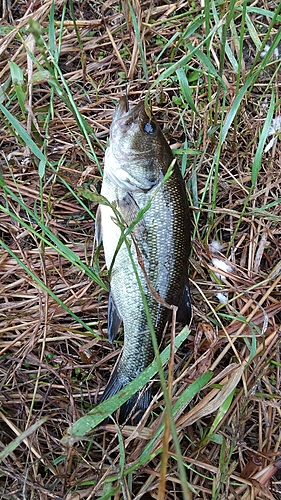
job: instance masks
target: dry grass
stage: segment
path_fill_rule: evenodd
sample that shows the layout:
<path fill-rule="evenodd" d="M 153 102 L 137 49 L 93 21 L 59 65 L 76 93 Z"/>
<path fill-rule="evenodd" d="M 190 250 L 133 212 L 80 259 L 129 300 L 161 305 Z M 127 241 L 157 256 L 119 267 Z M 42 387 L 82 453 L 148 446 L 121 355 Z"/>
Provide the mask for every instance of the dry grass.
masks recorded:
<path fill-rule="evenodd" d="M 137 429 L 125 426 L 118 435 L 113 425 L 101 426 L 82 439 L 65 444 L 61 440 L 71 425 L 95 406 L 121 348 L 121 341 L 113 347 L 107 343 L 107 290 L 103 256 L 94 254 L 94 202 L 80 202 L 77 187 L 88 186 L 99 191 L 104 151 L 115 104 L 130 80 L 129 94 L 132 101 L 144 96 L 150 85 L 153 109 L 182 165 L 189 192 L 193 218 L 193 249 L 190 264 L 194 316 L 189 336 L 174 355 L 173 403 L 180 400 L 189 384 L 202 380 L 190 402 L 187 395 L 174 417 L 192 498 L 213 499 L 280 499 L 281 412 L 280 407 L 281 229 L 281 154 L 279 137 L 269 151 L 256 156 L 267 114 L 280 115 L 280 60 L 270 59 L 262 68 L 262 59 L 254 56 L 267 36 L 271 18 L 254 10 L 259 8 L 275 13 L 279 2 L 249 2 L 249 15 L 254 31 L 247 22 L 242 46 L 240 37 L 242 9 L 236 12 L 225 34 L 231 51 L 238 62 L 238 74 L 228 56 L 224 58 L 218 28 L 208 39 L 208 28 L 215 27 L 214 19 L 181 37 L 201 12 L 200 2 L 154 2 L 133 0 L 132 4 L 145 52 L 149 82 L 144 77 L 146 69 L 127 2 L 96 2 L 74 2 L 75 24 L 68 4 L 63 25 L 64 1 L 55 0 L 55 39 L 61 39 L 59 66 L 78 111 L 78 116 L 52 60 L 47 58 L 27 29 L 31 18 L 39 22 L 48 46 L 51 2 L 2 1 L 0 60 L 1 101 L 48 157 L 42 177 L 37 173 L 39 161 L 2 114 L 0 171 L 5 179 L 0 188 L 0 367 L 0 458 L 0 496 L 4 499 L 48 499 L 139 498 L 182 499 L 184 494 L 173 439 L 163 431 L 163 400 L 160 390 L 148 415 Z M 197 52 L 184 64 L 197 114 L 187 104 L 175 70 L 163 80 L 158 76 L 198 45 L 209 61 L 205 67 Z M 23 71 L 26 94 L 26 114 L 21 110 L 8 63 L 13 60 Z M 220 258 L 230 266 L 217 278 L 210 241 L 220 241 Z M 31 213 L 64 245 L 63 253 L 59 251 Z M 103 288 L 87 275 L 85 264 L 105 282 Z M 280 14 L 270 32 L 270 41 L 280 35 Z M 223 143 L 223 127 L 230 111 L 236 110 Z M 222 19 L 235 3 L 216 5 Z M 236 108 L 235 98 L 245 82 L 250 82 Z M 215 295 L 223 290 L 230 300 L 222 306 Z M 262 158 L 256 181 L 251 169 Z M 203 379 L 210 371 L 214 374 L 212 380 Z M 50 70 L 56 82 L 50 81 Z M 211 62 L 216 73 L 211 75 Z"/>

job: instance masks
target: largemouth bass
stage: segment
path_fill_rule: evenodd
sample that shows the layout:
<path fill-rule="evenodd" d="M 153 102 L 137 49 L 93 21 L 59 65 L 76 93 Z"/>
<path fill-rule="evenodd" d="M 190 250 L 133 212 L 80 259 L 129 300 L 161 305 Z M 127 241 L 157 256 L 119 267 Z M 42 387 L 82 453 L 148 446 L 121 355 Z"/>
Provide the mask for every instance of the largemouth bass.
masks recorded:
<path fill-rule="evenodd" d="M 116 252 L 121 233 L 113 208 L 105 205 L 99 205 L 96 223 L 96 236 L 98 243 L 103 242 L 106 264 L 110 271 L 110 291 L 108 309 L 108 336 L 110 343 L 114 340 L 122 321 L 124 328 L 124 346 L 120 360 L 113 372 L 101 398 L 101 402 L 114 395 L 142 372 L 154 359 L 154 351 L 143 301 L 131 258 L 135 264 L 157 337 L 160 341 L 167 320 L 171 312 L 156 299 L 158 294 L 166 303 L 178 306 L 178 321 L 189 323 L 191 310 L 187 270 L 190 247 L 190 221 L 185 184 L 176 163 L 169 178 L 163 182 L 164 177 L 173 161 L 172 152 L 154 117 L 148 117 L 143 101 L 129 109 L 127 99 L 122 97 L 114 115 L 110 131 L 110 144 L 105 153 L 104 174 L 101 193 L 119 212 L 126 227 L 133 223 L 141 209 L 147 208 L 147 204 L 151 201 L 149 208 L 128 237 L 129 247 L 123 242 L 120 249 Z M 137 393 L 122 406 L 119 415 L 119 423 L 123 422 L 135 415 L 133 422 L 137 423 L 148 406 L 151 398 L 149 390 L 141 395 Z"/>

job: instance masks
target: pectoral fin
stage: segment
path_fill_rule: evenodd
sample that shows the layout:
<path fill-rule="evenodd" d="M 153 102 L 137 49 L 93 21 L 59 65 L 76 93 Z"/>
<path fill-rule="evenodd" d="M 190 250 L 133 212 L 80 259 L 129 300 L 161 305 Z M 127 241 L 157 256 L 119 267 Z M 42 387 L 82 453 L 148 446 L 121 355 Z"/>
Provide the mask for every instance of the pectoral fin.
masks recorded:
<path fill-rule="evenodd" d="M 108 306 L 108 341 L 112 343 L 116 337 L 119 328 L 122 321 L 122 320 L 119 314 L 113 297 L 112 292 L 109 293 Z"/>
<path fill-rule="evenodd" d="M 187 283 L 184 288 L 183 292 L 178 304 L 177 319 L 177 321 L 182 323 L 189 324 L 191 317 L 191 299 L 189 286 Z"/>
<path fill-rule="evenodd" d="M 125 222 L 129 226 L 136 219 L 140 209 L 132 194 L 127 192 L 126 195 L 120 200 L 118 200 L 117 205 L 120 212 Z M 143 219 L 141 219 L 135 226 L 132 232 L 136 240 L 140 240 L 144 238 L 147 233 L 146 227 Z"/>

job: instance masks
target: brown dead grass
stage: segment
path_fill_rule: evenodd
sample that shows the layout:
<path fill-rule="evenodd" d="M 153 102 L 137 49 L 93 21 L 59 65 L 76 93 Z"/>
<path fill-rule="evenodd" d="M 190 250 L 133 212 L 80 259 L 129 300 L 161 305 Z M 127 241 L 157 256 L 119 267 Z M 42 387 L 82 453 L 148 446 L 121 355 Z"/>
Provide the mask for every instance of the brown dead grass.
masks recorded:
<path fill-rule="evenodd" d="M 195 313 L 188 342 L 175 355 L 174 399 L 178 398 L 186 386 L 210 368 L 214 370 L 216 383 L 231 385 L 237 373 L 239 360 L 243 363 L 244 372 L 231 405 L 215 430 L 215 438 L 203 441 L 222 403 L 217 386 L 207 387 L 175 418 L 189 481 L 197 493 L 193 498 L 262 499 L 280 498 L 280 482 L 275 474 L 280 466 L 280 352 L 279 348 L 281 300 L 280 294 L 281 214 L 280 203 L 259 212 L 259 208 L 281 199 L 280 177 L 281 159 L 279 144 L 265 156 L 257 185 L 241 217 L 250 181 L 250 169 L 258 142 L 258 132 L 264 120 L 261 101 L 270 97 L 269 74 L 263 74 L 239 111 L 236 131 L 229 134 L 221 155 L 215 216 L 210 220 L 211 183 L 194 233 L 190 272 Z M 19 223 L 0 212 L 0 235 L 7 245 L 68 307 L 99 335 L 96 339 L 30 278 L 26 271 L 5 251 L 0 250 L 0 452 L 25 430 L 45 415 L 48 420 L 9 453 L 0 466 L 0 493 L 2 499 L 92 499 L 102 496 L 105 479 L 119 471 L 120 451 L 114 427 L 110 426 L 67 450 L 60 441 L 69 426 L 96 404 L 120 348 L 110 346 L 106 340 L 107 294 L 53 249 L 44 246 Z M 79 110 L 94 131 L 93 146 L 101 163 L 116 99 L 125 91 L 126 83 L 120 71 L 130 76 L 130 99 L 136 100 L 143 96 L 148 86 L 143 79 L 137 45 L 128 14 L 120 12 L 118 2 L 92 3 L 85 1 L 74 4 L 82 45 L 80 49 L 70 15 L 64 25 L 60 64 Z M 58 172 L 74 190 L 85 183 L 100 187 L 101 177 L 97 167 L 86 154 L 89 149 L 70 111 L 59 98 L 54 98 L 54 116 L 49 125 L 47 149 L 49 161 L 58 161 L 65 155 Z M 89 265 L 93 264 L 94 225 L 90 216 L 51 171 L 47 170 L 44 197 L 45 224 L 72 250 Z M 191 154 L 186 179 L 196 170 L 199 200 L 204 190 L 218 138 L 217 133 L 208 133 L 216 96 L 216 84 L 212 90 L 212 101 L 208 103 L 207 80 L 202 80 L 194 93 L 199 116 L 186 109 L 184 113 Z M 39 178 L 35 160 L 2 121 L 0 166 L 7 184 L 32 210 L 38 202 Z M 2 25 L 15 28 L 2 37 L 0 48 L 0 81 L 5 82 L 9 75 L 8 61 L 13 60 L 28 74 L 26 51 L 17 36 L 19 28 L 27 25 L 29 15 L 47 27 L 51 2 L 22 2 L 2 2 Z M 188 2 L 162 3 L 142 2 L 142 9 L 137 0 L 132 3 L 139 20 L 150 68 L 150 84 L 161 70 L 153 62 L 162 49 L 155 36 L 172 37 L 185 21 L 169 21 L 169 16 L 185 12 L 190 6 Z M 179 90 L 177 81 L 152 91 L 154 111 L 173 147 L 181 147 L 185 137 L 175 100 Z M 161 475 L 159 455 L 131 475 L 122 478 L 116 498 L 156 498 Z M 159 409 L 163 403 L 160 395 L 146 424 L 136 431 L 128 427 L 122 431 L 126 453 L 126 467 L 137 461 L 148 439 L 153 436 L 162 418 Z M 50 86 L 43 81 L 33 87 L 32 107 L 25 125 L 40 142 L 43 138 L 43 122 L 39 112 L 47 108 L 50 97 Z M 222 242 L 222 259 L 229 259 L 234 272 L 227 272 L 223 285 L 231 300 L 225 307 L 219 305 L 216 295 L 220 290 L 208 244 L 213 238 Z M 182 499 L 172 441 L 169 442 L 165 498 Z M 235 78 L 231 67 L 225 66 L 224 77 L 229 89 L 229 107 L 235 97 Z M 251 40 L 246 37 L 245 68 L 253 61 Z M 10 209 L 24 220 L 25 215 L 12 199 L 7 199 Z M 19 106 L 15 100 L 9 111 L 19 117 Z M 58 21 L 64 1 L 56 0 Z M 165 51 L 160 64 L 168 63 L 169 51 Z M 277 74 L 272 84 L 278 94 L 279 78 Z M 254 334 L 257 347 L 249 354 Z M 257 26 L 267 22 L 256 17 Z M 214 39 L 213 58 L 218 56 Z M 160 438 L 155 444 L 155 450 L 162 445 Z M 194 205 L 194 221 L 199 210 Z M 174 58 L 183 56 L 180 49 Z M 208 400 L 213 407 L 206 411 Z M 149 28 L 149 18 L 155 21 Z M 0 202 L 5 202 L 0 190 Z M 30 34 L 26 43 L 33 42 Z"/>

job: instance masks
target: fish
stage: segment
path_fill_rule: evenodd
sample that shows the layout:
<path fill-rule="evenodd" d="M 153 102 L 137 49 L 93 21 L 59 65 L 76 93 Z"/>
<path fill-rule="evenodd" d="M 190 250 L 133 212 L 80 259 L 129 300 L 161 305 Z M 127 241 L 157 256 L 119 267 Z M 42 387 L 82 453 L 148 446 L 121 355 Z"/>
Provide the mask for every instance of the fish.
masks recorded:
<path fill-rule="evenodd" d="M 191 240 L 190 215 L 185 184 L 179 168 L 173 157 L 172 151 L 151 111 L 146 108 L 143 100 L 130 107 L 126 96 L 122 96 L 115 111 L 110 129 L 110 138 L 104 160 L 104 171 L 101 194 L 109 203 L 99 205 L 96 218 L 96 239 L 98 245 L 103 244 L 106 265 L 110 275 L 110 289 L 108 303 L 108 339 L 112 343 L 116 337 L 122 322 L 124 331 L 124 344 L 121 357 L 111 376 L 99 402 L 103 402 L 118 392 L 139 375 L 154 360 L 154 352 L 150 330 L 141 292 L 136 275 L 136 270 L 159 344 L 167 321 L 171 316 L 171 312 L 162 302 L 177 306 L 177 321 L 188 324 L 191 317 L 191 302 L 188 277 L 188 264 Z M 118 420 L 120 424 L 129 421 L 136 425 L 151 402 L 151 387 L 143 392 L 134 394 L 119 410 Z M 123 241 L 120 247 L 121 226 L 120 219 L 125 228 L 131 227 L 132 231 L 127 237 L 127 244 Z M 167 173 L 170 166 L 171 174 Z"/>

